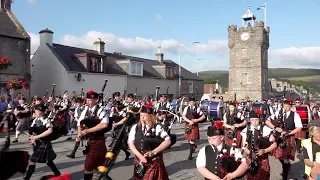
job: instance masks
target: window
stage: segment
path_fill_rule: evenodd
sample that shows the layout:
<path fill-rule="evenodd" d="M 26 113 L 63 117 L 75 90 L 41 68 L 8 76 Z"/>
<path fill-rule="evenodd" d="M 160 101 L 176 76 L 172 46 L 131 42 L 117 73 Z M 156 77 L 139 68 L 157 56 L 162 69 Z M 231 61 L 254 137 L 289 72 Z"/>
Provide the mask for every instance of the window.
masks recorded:
<path fill-rule="evenodd" d="M 174 69 L 172 68 L 166 68 L 166 77 L 169 78 L 174 78 Z"/>
<path fill-rule="evenodd" d="M 189 93 L 193 93 L 193 82 L 192 81 L 188 81 Z"/>
<path fill-rule="evenodd" d="M 143 76 L 143 63 L 139 62 L 131 62 L 131 75 L 134 75 Z"/>
<path fill-rule="evenodd" d="M 93 72 L 103 72 L 103 60 L 104 59 L 100 58 L 91 57 L 90 60 L 90 71 Z"/>
<path fill-rule="evenodd" d="M 248 81 L 247 83 L 248 79 L 248 74 L 246 73 L 242 73 L 241 76 L 241 85 L 247 85 Z"/>

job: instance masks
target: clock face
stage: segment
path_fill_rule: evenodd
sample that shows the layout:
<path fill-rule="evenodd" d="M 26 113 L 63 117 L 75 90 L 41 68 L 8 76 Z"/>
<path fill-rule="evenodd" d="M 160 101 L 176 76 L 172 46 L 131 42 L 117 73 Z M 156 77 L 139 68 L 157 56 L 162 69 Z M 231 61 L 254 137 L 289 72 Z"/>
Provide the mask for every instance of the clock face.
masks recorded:
<path fill-rule="evenodd" d="M 241 34 L 241 40 L 245 41 L 249 39 L 249 34 L 245 32 Z"/>

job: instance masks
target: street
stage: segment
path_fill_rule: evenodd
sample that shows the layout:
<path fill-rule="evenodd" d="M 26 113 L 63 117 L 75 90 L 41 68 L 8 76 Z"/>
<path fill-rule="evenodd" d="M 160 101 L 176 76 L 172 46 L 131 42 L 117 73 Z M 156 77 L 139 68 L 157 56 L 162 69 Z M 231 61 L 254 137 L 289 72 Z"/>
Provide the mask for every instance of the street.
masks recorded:
<path fill-rule="evenodd" d="M 189 147 L 184 138 L 183 132 L 184 132 L 183 124 L 175 124 L 170 132 L 173 134 L 177 134 L 177 143 L 164 153 L 164 159 L 170 179 L 182 180 L 185 179 L 201 180 L 204 178 L 197 172 L 195 162 L 197 153 L 194 154 L 194 160 L 187 160 L 189 151 Z M 54 161 L 61 173 L 68 173 L 72 174 L 72 179 L 77 180 L 83 179 L 83 173 L 84 157 L 79 147 L 75 160 L 64 156 L 72 151 L 74 145 L 74 141 L 65 141 L 66 137 L 61 137 L 61 138 L 53 142 L 53 147 L 58 156 L 56 160 Z M 119 180 L 127 180 L 132 177 L 133 161 L 132 155 L 129 160 L 124 160 L 125 156 L 123 152 L 118 155 L 117 161 L 109 174 L 112 179 Z M 299 160 L 300 154 L 293 163 L 292 161 L 292 169 L 290 177 L 297 178 L 303 176 L 304 168 L 303 161 Z M 271 179 L 276 180 L 280 179 L 280 174 L 282 170 L 281 166 L 278 160 L 270 157 L 271 171 Z M 19 144 L 12 144 L 10 149 L 17 150 L 27 150 L 32 153 L 31 145 L 28 143 L 26 135 L 22 135 L 19 140 Z M 51 170 L 44 164 L 37 164 L 36 170 L 33 176 L 32 180 L 38 180 L 42 176 L 51 174 Z M 210 123 L 204 123 L 200 125 L 201 139 L 197 144 L 198 145 L 197 152 L 204 146 L 207 145 L 206 130 Z M 17 173 L 11 180 L 22 180 L 22 175 Z M 0 143 L 4 142 L 4 138 L 0 138 Z M 108 136 L 107 142 L 110 143 L 111 139 Z"/>

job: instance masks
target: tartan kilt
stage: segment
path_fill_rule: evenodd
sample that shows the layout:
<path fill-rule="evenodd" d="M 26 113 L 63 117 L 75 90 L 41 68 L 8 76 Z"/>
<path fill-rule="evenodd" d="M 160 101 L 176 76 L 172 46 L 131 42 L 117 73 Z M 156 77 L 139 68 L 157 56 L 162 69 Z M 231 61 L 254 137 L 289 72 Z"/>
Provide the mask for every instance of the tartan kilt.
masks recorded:
<path fill-rule="evenodd" d="M 95 169 L 97 169 L 98 166 L 102 166 L 104 164 L 105 160 L 105 156 L 107 152 L 107 149 L 105 143 L 105 137 L 101 137 L 93 140 L 88 139 L 88 153 L 86 156 L 84 167 L 84 170 L 87 171 L 91 171 Z"/>
<path fill-rule="evenodd" d="M 190 134 L 188 134 L 185 132 L 184 131 L 185 137 L 185 139 L 189 141 L 196 141 L 200 139 L 199 127 L 197 123 L 196 125 L 194 125 L 192 126 L 192 130 Z M 185 125 L 185 129 L 186 129 L 188 125 L 186 122 Z"/>
<path fill-rule="evenodd" d="M 242 130 L 237 130 L 236 135 L 236 145 L 237 143 L 236 147 L 239 148 L 243 147 L 242 146 L 242 138 L 241 134 L 240 134 Z M 227 129 L 226 128 L 225 133 L 226 144 L 232 147 L 233 139 L 228 138 L 227 136 L 229 129 Z"/>
<path fill-rule="evenodd" d="M 164 155 L 160 154 L 158 156 L 154 158 L 146 164 L 146 171 L 144 176 L 142 180 L 170 180 L 164 164 L 163 160 L 163 156 Z M 134 165 L 134 166 L 139 163 L 139 159 L 136 157 L 135 156 Z M 133 172 L 133 175 L 132 180 L 140 180 L 142 179 L 137 178 Z"/>
<path fill-rule="evenodd" d="M 268 154 L 264 154 L 263 156 L 258 157 L 257 161 L 258 165 L 258 170 L 257 174 L 253 175 L 248 172 L 245 176 L 246 179 L 251 180 L 269 180 L 270 178 L 270 165 L 268 157 Z M 247 159 L 247 163 L 250 163 L 250 160 L 248 156 Z"/>
<path fill-rule="evenodd" d="M 307 137 L 307 133 L 308 129 L 303 128 L 302 130 L 294 135 L 295 138 L 302 139 L 306 139 Z"/>
<path fill-rule="evenodd" d="M 273 155 L 276 159 L 285 160 L 290 160 L 294 161 L 296 150 L 295 138 L 294 136 L 290 136 L 290 138 L 286 140 L 286 148 L 282 149 L 279 145 L 272 153 L 272 157 Z"/>
<path fill-rule="evenodd" d="M 56 118 L 53 123 L 54 123 L 55 127 L 56 126 L 64 127 L 65 125 L 65 113 L 64 112 L 60 112 L 57 116 L 57 120 Z"/>
<path fill-rule="evenodd" d="M 55 159 L 57 155 L 56 154 L 53 150 L 52 145 L 50 141 L 44 141 L 40 142 L 37 142 L 37 144 L 34 148 L 34 151 L 30 158 L 30 161 L 36 163 L 44 163 L 51 162 Z"/>

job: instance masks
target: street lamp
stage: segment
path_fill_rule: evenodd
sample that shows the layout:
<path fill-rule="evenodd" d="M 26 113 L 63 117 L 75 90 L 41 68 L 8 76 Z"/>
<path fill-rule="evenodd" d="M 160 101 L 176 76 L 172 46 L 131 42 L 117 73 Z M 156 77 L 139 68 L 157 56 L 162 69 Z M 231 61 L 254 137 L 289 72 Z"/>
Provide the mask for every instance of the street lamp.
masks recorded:
<path fill-rule="evenodd" d="M 266 7 L 267 9 L 266 4 L 266 0 L 263 5 L 257 8 L 257 10 L 264 9 L 264 19 L 265 23 L 264 21 L 265 27 L 266 29 L 267 26 L 267 13 L 266 15 L 267 11 Z"/>
<path fill-rule="evenodd" d="M 199 71 L 199 66 L 197 66 L 197 76 L 200 76 L 198 75 Z M 198 59 L 198 61 L 201 61 L 203 59 Z"/>
<path fill-rule="evenodd" d="M 179 44 L 179 97 L 181 94 L 181 47 L 185 44 Z M 191 42 L 193 43 L 187 45 L 199 44 L 201 42 Z"/>

